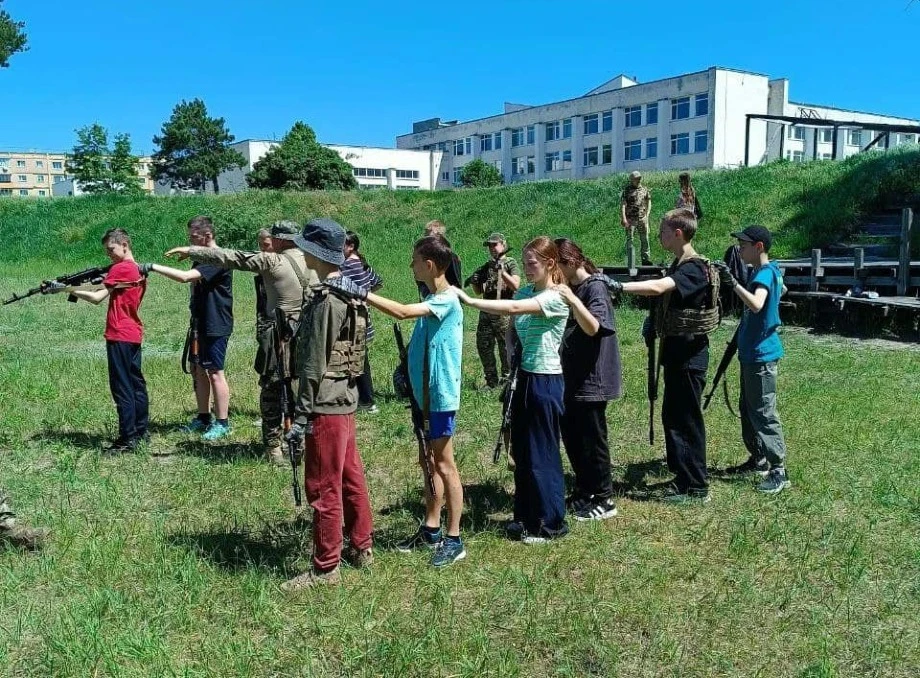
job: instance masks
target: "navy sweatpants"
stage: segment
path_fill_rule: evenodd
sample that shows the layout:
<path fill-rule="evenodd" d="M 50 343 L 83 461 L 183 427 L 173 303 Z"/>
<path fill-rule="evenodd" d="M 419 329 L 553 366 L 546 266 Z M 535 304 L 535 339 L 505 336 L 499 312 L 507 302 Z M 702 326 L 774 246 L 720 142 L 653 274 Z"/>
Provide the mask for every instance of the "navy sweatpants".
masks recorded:
<path fill-rule="evenodd" d="M 116 341 L 106 341 L 110 390 L 117 409 L 119 424 L 119 439 L 123 442 L 136 441 L 147 433 L 149 419 L 148 408 L 148 397 L 146 383 L 141 370 L 142 353 L 140 344 Z"/>
<path fill-rule="evenodd" d="M 560 453 L 560 423 L 563 410 L 564 379 L 561 374 L 535 374 L 520 370 L 518 386 L 512 403 L 511 441 L 515 464 L 514 520 L 522 524 L 529 534 L 546 537 L 562 536 L 566 533 L 563 468 Z"/>

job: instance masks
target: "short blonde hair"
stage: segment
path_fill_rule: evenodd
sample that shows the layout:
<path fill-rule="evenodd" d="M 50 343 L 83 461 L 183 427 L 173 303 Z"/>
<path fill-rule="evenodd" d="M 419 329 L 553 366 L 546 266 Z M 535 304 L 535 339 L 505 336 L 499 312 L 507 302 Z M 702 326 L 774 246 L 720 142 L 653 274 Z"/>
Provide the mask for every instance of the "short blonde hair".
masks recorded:
<path fill-rule="evenodd" d="M 446 225 L 439 220 L 432 220 L 427 223 L 425 227 L 425 231 L 426 235 L 439 235 L 443 236 L 446 235 Z"/>

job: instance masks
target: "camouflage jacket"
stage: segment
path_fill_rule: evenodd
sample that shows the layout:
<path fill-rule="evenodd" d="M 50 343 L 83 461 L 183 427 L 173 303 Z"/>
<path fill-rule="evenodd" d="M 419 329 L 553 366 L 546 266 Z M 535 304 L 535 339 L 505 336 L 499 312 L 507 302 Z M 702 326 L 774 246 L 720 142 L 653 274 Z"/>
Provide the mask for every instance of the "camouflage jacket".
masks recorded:
<path fill-rule="evenodd" d="M 623 191 L 621 197 L 621 201 L 625 208 L 627 218 L 643 218 L 647 217 L 651 198 L 649 190 L 644 186 L 640 184 L 637 188 L 629 184 Z"/>
<path fill-rule="evenodd" d="M 499 283 L 499 268 L 504 269 L 510 276 L 518 275 L 518 265 L 514 259 L 504 255 L 500 260 L 496 261 L 491 259 L 477 269 L 469 279 L 472 284 L 481 286 L 484 298 L 489 299 L 497 298 Z M 501 299 L 511 299 L 515 291 L 508 288 L 507 284 L 503 283 L 502 288 Z"/>

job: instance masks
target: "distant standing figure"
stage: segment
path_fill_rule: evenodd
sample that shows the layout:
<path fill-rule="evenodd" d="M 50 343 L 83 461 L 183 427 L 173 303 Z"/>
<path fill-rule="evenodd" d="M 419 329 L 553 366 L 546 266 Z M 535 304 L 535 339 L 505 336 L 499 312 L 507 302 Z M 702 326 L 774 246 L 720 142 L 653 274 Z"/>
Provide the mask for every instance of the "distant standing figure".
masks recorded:
<path fill-rule="evenodd" d="M 682 208 L 691 209 L 696 217 L 698 222 L 702 217 L 702 210 L 700 206 L 698 197 L 693 186 L 689 172 L 682 172 L 679 176 L 679 181 L 680 191 L 675 204 L 675 209 Z"/>
<path fill-rule="evenodd" d="M 643 265 L 651 265 L 648 218 L 651 211 L 651 195 L 649 190 L 641 184 L 641 172 L 634 171 L 629 174 L 629 182 L 622 192 L 621 199 L 621 223 L 626 231 L 626 255 L 628 264 L 632 262 L 631 252 L 633 251 L 633 234 L 636 229 L 639 233 L 641 252 L 641 260 Z"/>

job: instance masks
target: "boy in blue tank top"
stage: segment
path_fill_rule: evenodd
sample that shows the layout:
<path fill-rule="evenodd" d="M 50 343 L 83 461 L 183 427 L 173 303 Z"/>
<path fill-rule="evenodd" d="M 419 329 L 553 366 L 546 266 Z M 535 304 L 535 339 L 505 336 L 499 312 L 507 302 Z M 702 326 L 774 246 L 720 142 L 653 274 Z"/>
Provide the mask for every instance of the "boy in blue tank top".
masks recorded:
<path fill-rule="evenodd" d="M 763 493 L 776 494 L 791 486 L 785 467 L 786 447 L 781 423 L 776 410 L 777 365 L 785 353 L 777 330 L 781 325 L 779 314 L 779 302 L 785 288 L 781 271 L 769 258 L 768 253 L 772 243 L 772 236 L 769 230 L 762 226 L 753 225 L 731 235 L 738 239 L 741 259 L 753 268 L 748 285 L 743 286 L 727 272 L 727 267 L 721 270 L 722 281 L 730 285 L 745 306 L 738 333 L 738 353 L 741 375 L 740 409 L 743 441 L 750 455 L 746 462 L 729 470 L 735 473 L 757 473 L 765 479 L 757 488 Z"/>

